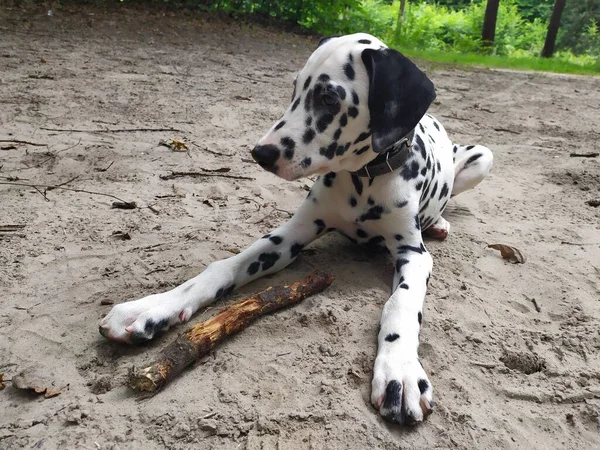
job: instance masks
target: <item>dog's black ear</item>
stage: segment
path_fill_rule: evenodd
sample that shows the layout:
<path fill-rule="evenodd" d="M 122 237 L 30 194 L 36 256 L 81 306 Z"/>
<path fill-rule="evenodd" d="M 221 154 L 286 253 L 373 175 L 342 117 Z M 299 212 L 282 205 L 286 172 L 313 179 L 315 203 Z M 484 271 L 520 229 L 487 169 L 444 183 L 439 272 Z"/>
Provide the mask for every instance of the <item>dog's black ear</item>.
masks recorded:
<path fill-rule="evenodd" d="M 422 71 L 412 62 L 402 54 L 392 49 L 365 49 L 362 53 L 362 59 L 367 71 L 369 79 L 369 91 L 368 104 L 370 112 L 370 126 L 373 143 L 373 150 L 378 153 L 382 152 L 412 130 L 424 115 L 436 96 L 434 85 Z"/>
<path fill-rule="evenodd" d="M 317 48 L 318 48 L 324 44 L 331 39 L 334 38 L 340 37 L 340 35 L 334 35 L 332 36 L 322 37 L 319 42 Z"/>

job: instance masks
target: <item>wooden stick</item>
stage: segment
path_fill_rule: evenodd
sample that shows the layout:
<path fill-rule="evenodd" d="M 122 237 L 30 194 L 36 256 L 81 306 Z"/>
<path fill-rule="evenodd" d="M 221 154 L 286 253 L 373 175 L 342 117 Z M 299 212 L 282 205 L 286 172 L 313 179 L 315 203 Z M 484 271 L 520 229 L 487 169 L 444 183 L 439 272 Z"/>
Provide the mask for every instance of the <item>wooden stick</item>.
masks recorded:
<path fill-rule="evenodd" d="M 182 172 L 176 171 L 169 174 L 161 175 L 158 177 L 162 180 L 171 180 L 176 178 L 187 177 L 219 177 L 236 179 L 247 180 L 254 180 L 254 178 L 243 176 L 231 175 L 223 173 L 209 172 L 211 173 L 197 172 Z"/>
<path fill-rule="evenodd" d="M 228 307 L 214 317 L 194 326 L 161 351 L 157 359 L 150 364 L 140 369 L 134 368 L 130 370 L 127 383 L 129 387 L 135 390 L 154 393 L 158 391 L 195 361 L 206 355 L 216 347 L 220 342 L 244 329 L 260 316 L 297 303 L 310 296 L 322 291 L 330 285 L 334 279 L 332 275 L 316 271 L 306 277 L 289 285 L 271 287 L 250 297 Z"/>

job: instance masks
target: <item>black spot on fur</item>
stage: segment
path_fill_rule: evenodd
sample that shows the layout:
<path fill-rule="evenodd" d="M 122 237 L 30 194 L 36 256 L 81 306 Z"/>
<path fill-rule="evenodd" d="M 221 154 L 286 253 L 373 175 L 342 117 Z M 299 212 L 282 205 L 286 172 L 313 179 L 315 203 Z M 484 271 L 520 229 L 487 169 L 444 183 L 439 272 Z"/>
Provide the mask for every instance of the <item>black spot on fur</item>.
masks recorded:
<path fill-rule="evenodd" d="M 425 145 L 420 136 L 418 135 L 416 135 L 415 139 L 416 143 L 419 148 L 420 153 L 423 158 L 424 159 L 428 158 L 427 157 Z"/>
<path fill-rule="evenodd" d="M 309 86 L 312 80 L 312 78 L 310 75 L 306 80 L 303 86 L 303 90 L 306 90 Z"/>
<path fill-rule="evenodd" d="M 312 116 L 308 116 L 305 121 L 306 126 L 309 127 L 312 125 Z"/>
<path fill-rule="evenodd" d="M 343 100 L 346 98 L 346 92 L 344 88 L 342 86 L 338 85 L 335 89 L 340 99 Z"/>
<path fill-rule="evenodd" d="M 355 173 L 351 174 L 351 178 L 354 185 L 356 191 L 359 196 L 362 195 L 363 189 L 363 184 L 361 180 Z"/>
<path fill-rule="evenodd" d="M 310 166 L 312 161 L 310 157 L 307 157 L 300 163 L 303 168 L 308 168 Z"/>
<path fill-rule="evenodd" d="M 466 149 L 467 151 L 472 149 L 476 146 L 472 145 L 470 145 L 466 147 Z"/>
<path fill-rule="evenodd" d="M 419 122 L 419 127 L 421 132 L 424 133 L 425 133 L 425 130 L 422 124 L 420 123 Z"/>
<path fill-rule="evenodd" d="M 280 258 L 280 254 L 276 252 L 272 252 L 268 253 L 263 253 L 259 255 L 259 261 L 262 262 L 262 270 L 264 271 L 274 266 L 274 265 Z"/>
<path fill-rule="evenodd" d="M 436 181 L 431 191 L 431 197 L 433 198 L 436 194 L 438 186 L 438 181 Z"/>
<path fill-rule="evenodd" d="M 356 144 L 367 139 L 371 136 L 371 133 L 369 132 L 362 132 L 354 142 L 354 144 Z"/>
<path fill-rule="evenodd" d="M 334 119 L 334 116 L 331 114 L 323 114 L 317 121 L 317 129 L 320 133 L 324 132 Z"/>
<path fill-rule="evenodd" d="M 317 235 L 321 233 L 325 230 L 326 226 L 324 221 L 320 219 L 316 219 L 314 222 L 314 223 L 317 227 Z"/>
<path fill-rule="evenodd" d="M 355 74 L 354 68 L 353 67 L 351 63 L 346 63 L 343 67 L 344 72 L 346 76 L 349 80 L 354 80 Z"/>
<path fill-rule="evenodd" d="M 422 229 L 421 228 L 420 219 L 418 214 L 414 216 L 415 228 L 418 230 Z"/>
<path fill-rule="evenodd" d="M 409 286 L 405 283 L 401 283 L 399 287 L 401 289 L 409 290 Z"/>
<path fill-rule="evenodd" d="M 334 172 L 328 172 L 323 178 L 323 182 L 326 187 L 331 187 L 336 176 L 336 173 Z"/>
<path fill-rule="evenodd" d="M 355 197 L 351 196 L 349 202 L 352 207 L 356 207 L 357 203 L 357 201 Z"/>
<path fill-rule="evenodd" d="M 279 236 L 273 236 L 269 237 L 269 239 L 270 241 L 277 245 L 281 244 L 281 243 L 283 240 L 283 238 Z"/>
<path fill-rule="evenodd" d="M 396 201 L 395 203 L 395 207 L 400 208 L 405 207 L 408 203 L 408 201 L 406 200 L 402 201 Z"/>
<path fill-rule="evenodd" d="M 437 121 L 434 120 L 433 123 L 434 126 L 439 132 L 440 128 L 438 124 Z"/>
<path fill-rule="evenodd" d="M 401 172 L 401 176 L 402 176 L 404 180 L 408 181 L 417 178 L 419 175 L 419 170 L 420 170 L 418 162 L 413 160 L 410 164 L 405 164 Z"/>
<path fill-rule="evenodd" d="M 420 174 L 422 175 L 420 176 L 425 176 L 427 171 L 426 167 L 423 167 L 421 170 Z"/>
<path fill-rule="evenodd" d="M 422 379 L 418 381 L 418 386 L 421 394 L 422 394 L 428 389 L 429 385 L 429 384 L 426 379 Z"/>
<path fill-rule="evenodd" d="M 247 272 L 249 275 L 253 275 L 257 273 L 260 267 L 260 262 L 252 262 L 248 268 Z"/>
<path fill-rule="evenodd" d="M 296 243 L 292 245 L 290 250 L 291 252 L 291 257 L 293 258 L 297 257 L 300 252 L 304 247 L 304 245 L 297 243 Z"/>
<path fill-rule="evenodd" d="M 163 330 L 168 326 L 168 319 L 163 319 L 157 322 L 152 319 L 148 319 L 145 324 L 144 328 L 144 332 L 146 336 L 153 336 Z"/>
<path fill-rule="evenodd" d="M 298 106 L 300 102 L 301 98 L 302 97 L 298 97 L 294 102 L 292 105 L 291 112 L 294 112 Z"/>
<path fill-rule="evenodd" d="M 353 106 L 352 106 L 348 108 L 348 115 L 353 118 L 355 118 L 357 117 L 359 112 L 357 108 Z"/>
<path fill-rule="evenodd" d="M 347 151 L 348 147 L 349 146 L 338 146 L 335 153 L 336 153 L 337 156 L 341 156 L 342 155 Z"/>
<path fill-rule="evenodd" d="M 363 230 L 359 228 L 360 229 L 357 229 L 356 233 L 358 237 L 364 239 L 368 237 L 368 234 Z"/>
<path fill-rule="evenodd" d="M 335 156 L 335 153 L 337 149 L 337 144 L 333 141 L 327 148 L 323 147 L 321 147 L 319 151 L 321 155 L 325 156 L 326 158 L 331 159 Z"/>
<path fill-rule="evenodd" d="M 304 144 L 308 144 L 313 140 L 316 135 L 315 131 L 311 128 L 308 128 L 304 133 L 302 139 Z"/>
<path fill-rule="evenodd" d="M 421 181 L 419 182 L 415 185 L 416 190 L 419 191 L 421 190 L 423 186 L 423 182 Z"/>
<path fill-rule="evenodd" d="M 371 44 L 371 41 L 367 39 L 361 39 L 357 42 L 359 43 L 368 45 Z"/>
<path fill-rule="evenodd" d="M 358 155 L 362 154 L 370 149 L 370 145 L 368 145 L 361 147 L 361 148 L 354 151 L 355 154 Z"/>
<path fill-rule="evenodd" d="M 340 137 L 342 132 L 341 128 L 338 128 L 335 132 L 333 136 L 333 138 L 336 142 Z"/>
<path fill-rule="evenodd" d="M 222 288 L 218 289 L 215 295 L 215 300 L 219 300 L 231 294 L 235 288 L 235 284 L 233 284 L 225 288 Z"/>
<path fill-rule="evenodd" d="M 449 187 L 448 186 L 445 182 L 440 192 L 439 199 L 440 200 L 447 195 L 449 191 Z"/>
<path fill-rule="evenodd" d="M 354 105 L 358 105 L 359 103 L 359 98 L 357 93 L 353 89 L 352 94 L 352 98 Z"/>
<path fill-rule="evenodd" d="M 340 118 L 340 119 L 339 123 L 342 128 L 346 126 L 347 124 L 347 116 L 344 112 Z"/>
<path fill-rule="evenodd" d="M 389 342 L 393 342 L 397 340 L 400 336 L 396 333 L 390 333 L 392 334 L 388 334 L 385 338 L 385 341 Z"/>
<path fill-rule="evenodd" d="M 441 172 L 441 164 L 439 160 L 438 160 L 436 164 L 437 170 L 439 172 Z"/>
<path fill-rule="evenodd" d="M 314 93 L 312 89 L 309 89 L 309 90 L 306 95 L 304 102 L 304 108 L 306 112 L 310 112 L 312 106 L 312 102 L 314 97 Z"/>
<path fill-rule="evenodd" d="M 391 380 L 386 387 L 385 398 L 383 404 L 383 408 L 391 410 L 400 408 L 402 400 L 402 384 L 395 380 Z"/>
<path fill-rule="evenodd" d="M 369 196 L 367 201 L 369 205 L 374 205 L 375 203 L 374 199 L 370 196 Z"/>
<path fill-rule="evenodd" d="M 418 247 L 407 245 L 402 245 L 397 248 L 398 253 L 401 254 L 411 252 L 422 254 L 424 253 L 424 248 L 422 244 L 420 245 L 422 246 Z"/>
<path fill-rule="evenodd" d="M 420 326 L 422 323 L 422 313 L 420 312 L 418 312 L 418 322 Z M 422 390 L 421 392 L 423 392 Z"/>
<path fill-rule="evenodd" d="M 435 142 L 434 138 L 430 135 L 428 133 L 428 138 L 430 139 L 432 143 L 436 143 Z"/>
<path fill-rule="evenodd" d="M 478 153 L 474 155 L 473 155 L 467 159 L 466 164 L 465 162 L 465 167 L 470 164 L 477 160 L 478 159 L 483 155 L 479 153 Z"/>
<path fill-rule="evenodd" d="M 318 77 L 318 80 L 322 82 L 326 82 L 330 80 L 330 76 L 324 73 Z"/>
<path fill-rule="evenodd" d="M 370 220 L 379 220 L 384 211 L 383 207 L 379 205 L 371 207 L 366 213 L 365 213 L 360 216 L 358 220 L 362 222 Z"/>
<path fill-rule="evenodd" d="M 403 240 L 403 236 L 400 234 L 395 234 L 394 236 L 395 240 L 399 241 Z"/>
<path fill-rule="evenodd" d="M 293 158 L 295 146 L 295 141 L 289 137 L 285 137 L 280 140 L 280 142 L 285 148 L 283 153 L 285 158 L 289 160 Z"/>
<path fill-rule="evenodd" d="M 409 262 L 407 259 L 401 258 L 403 259 L 397 259 L 395 265 L 396 273 L 400 273 L 402 267 Z"/>
<path fill-rule="evenodd" d="M 280 122 L 276 125 L 274 129 L 275 131 L 278 130 L 283 127 L 286 123 L 285 121 L 282 121 Z"/>
<path fill-rule="evenodd" d="M 379 235 L 379 236 L 372 237 L 367 243 L 367 245 L 372 246 L 377 246 L 384 242 L 385 242 L 385 238 L 383 236 Z"/>

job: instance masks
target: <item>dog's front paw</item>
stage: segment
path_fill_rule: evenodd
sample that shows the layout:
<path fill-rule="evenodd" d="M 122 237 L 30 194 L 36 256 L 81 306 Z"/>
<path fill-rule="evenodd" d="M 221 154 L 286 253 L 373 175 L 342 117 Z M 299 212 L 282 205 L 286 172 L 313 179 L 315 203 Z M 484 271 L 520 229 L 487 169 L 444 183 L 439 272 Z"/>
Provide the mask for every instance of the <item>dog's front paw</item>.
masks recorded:
<path fill-rule="evenodd" d="M 99 325 L 99 331 L 104 337 L 118 342 L 131 343 L 140 343 L 152 339 L 156 334 L 166 330 L 173 325 L 182 322 L 186 322 L 190 318 L 192 313 L 191 309 L 179 308 L 171 301 L 158 294 L 146 297 L 138 300 L 115 305 Z"/>
<path fill-rule="evenodd" d="M 432 386 L 416 355 L 412 358 L 404 358 L 400 355 L 388 353 L 378 355 L 375 363 L 372 387 L 371 402 L 380 413 L 384 419 L 396 423 L 407 425 L 411 425 L 421 421 L 432 412 L 434 406 Z"/>

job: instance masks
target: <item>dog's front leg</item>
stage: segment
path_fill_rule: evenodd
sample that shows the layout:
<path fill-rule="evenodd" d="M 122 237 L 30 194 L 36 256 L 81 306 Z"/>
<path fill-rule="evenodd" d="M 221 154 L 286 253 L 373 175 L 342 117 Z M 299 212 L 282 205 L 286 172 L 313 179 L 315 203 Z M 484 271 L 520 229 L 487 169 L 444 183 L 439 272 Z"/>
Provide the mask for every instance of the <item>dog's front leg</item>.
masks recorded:
<path fill-rule="evenodd" d="M 140 342 L 150 339 L 158 332 L 163 331 L 175 324 L 187 321 L 200 308 L 227 295 L 237 288 L 259 277 L 279 271 L 295 260 L 303 247 L 325 232 L 328 219 L 312 201 L 308 200 L 301 205 L 299 210 L 289 222 L 259 240 L 239 254 L 224 260 L 213 262 L 199 275 L 170 291 L 151 295 L 141 299 L 116 305 L 102 321 L 100 325 L 100 332 L 109 339 L 124 342 Z"/>
<path fill-rule="evenodd" d="M 392 294 L 383 309 L 378 337 L 378 353 L 375 361 L 371 401 L 384 418 L 397 423 L 410 424 L 422 420 L 433 408 L 432 387 L 418 357 L 419 333 L 421 327 L 423 304 L 429 278 L 432 268 L 432 258 L 423 245 L 419 229 L 407 236 L 396 235 L 388 240 L 388 247 L 395 258 L 395 272 Z"/>

